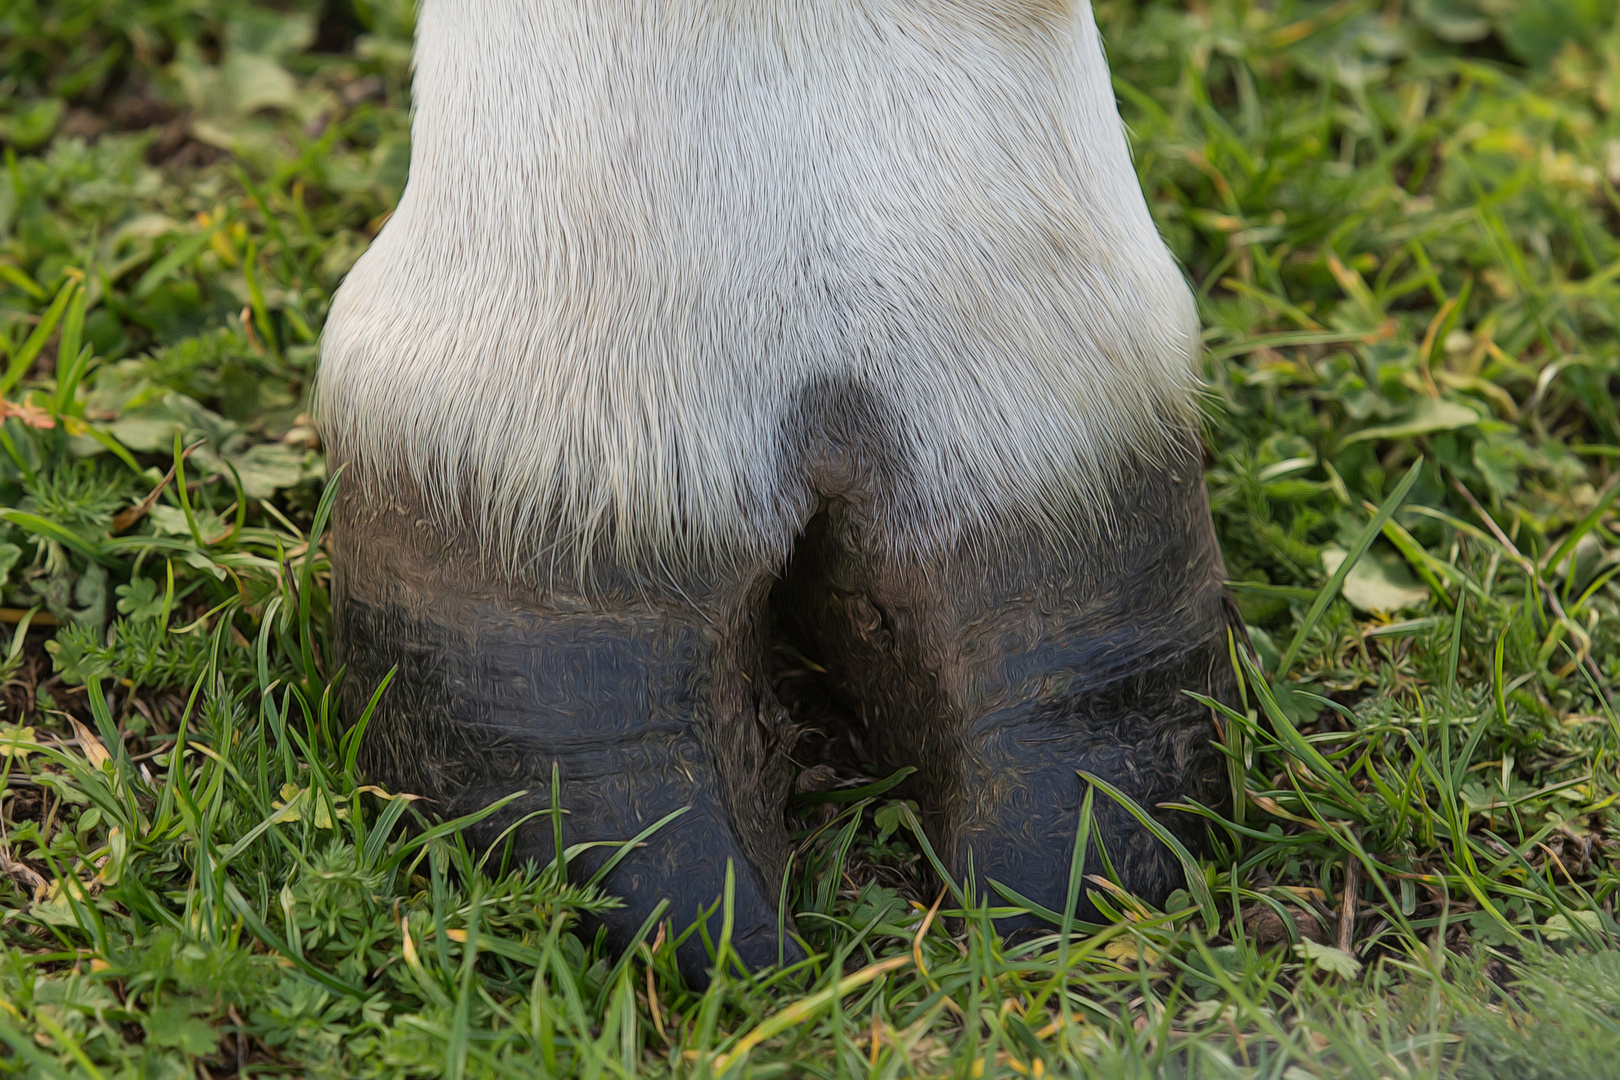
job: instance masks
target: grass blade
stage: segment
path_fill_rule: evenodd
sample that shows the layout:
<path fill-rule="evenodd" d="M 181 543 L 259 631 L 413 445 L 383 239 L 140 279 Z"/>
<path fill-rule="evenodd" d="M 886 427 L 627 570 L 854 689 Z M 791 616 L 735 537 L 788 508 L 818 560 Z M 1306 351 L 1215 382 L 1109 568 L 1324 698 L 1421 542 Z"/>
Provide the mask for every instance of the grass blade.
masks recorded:
<path fill-rule="evenodd" d="M 1171 850 L 1183 868 L 1188 887 L 1200 909 L 1206 933 L 1213 936 L 1220 926 L 1219 912 L 1213 895 L 1205 879 L 1203 867 L 1182 842 L 1123 791 L 1094 774 L 1081 770 L 1077 773 L 1089 784 L 1101 789 L 1129 813 L 1156 838 Z"/>
<path fill-rule="evenodd" d="M 1415 484 L 1425 463 L 1420 459 L 1408 471 L 1357 537 L 1342 563 L 1318 593 L 1290 644 L 1280 660 L 1277 675 L 1279 681 L 1286 677 L 1304 644 L 1305 639 L 1342 587 L 1344 581 Z"/>

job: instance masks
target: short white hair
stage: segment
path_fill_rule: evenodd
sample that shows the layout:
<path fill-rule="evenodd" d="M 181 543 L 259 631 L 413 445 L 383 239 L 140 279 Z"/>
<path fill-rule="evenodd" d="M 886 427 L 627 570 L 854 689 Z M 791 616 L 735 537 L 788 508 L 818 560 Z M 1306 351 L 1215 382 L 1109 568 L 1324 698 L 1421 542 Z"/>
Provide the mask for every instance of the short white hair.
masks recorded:
<path fill-rule="evenodd" d="M 758 0 L 424 0 L 418 27 L 410 178 L 398 209 L 338 292 L 324 334 L 315 408 L 330 449 L 361 485 L 411 483 L 443 527 L 468 533 L 508 572 L 525 575 L 544 559 L 602 550 L 627 567 L 783 556 L 819 500 L 816 435 L 838 401 L 861 400 L 880 423 L 893 488 L 873 504 L 890 545 L 922 551 L 1001 516 L 1059 527 L 1098 508 L 1128 453 L 1162 448 L 1193 416 L 1198 319 L 1187 285 L 1151 221 L 1131 160 L 1093 18 L 1085 0 Z"/>

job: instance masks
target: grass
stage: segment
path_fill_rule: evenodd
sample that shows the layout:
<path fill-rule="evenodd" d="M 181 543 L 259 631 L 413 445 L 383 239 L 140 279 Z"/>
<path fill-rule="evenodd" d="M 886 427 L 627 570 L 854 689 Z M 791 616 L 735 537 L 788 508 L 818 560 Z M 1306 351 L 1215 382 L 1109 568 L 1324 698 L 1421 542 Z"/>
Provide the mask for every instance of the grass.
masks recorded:
<path fill-rule="evenodd" d="M 410 799 L 366 785 L 329 686 L 322 456 L 302 409 L 329 295 L 399 196 L 407 159 L 408 1 L 14 0 L 0 12 L 0 409 L 0 1073 L 36 1076 L 473 1075 L 1324 1077 L 1620 1076 L 1620 727 L 1613 696 L 1620 685 L 1620 348 L 1620 29 L 1602 0 L 1100 1 L 1097 8 L 1151 207 L 1196 285 L 1207 329 L 1209 489 L 1251 651 L 1234 642 L 1246 703 L 1224 717 L 1224 744 L 1239 797 L 1228 820 L 1210 814 L 1216 852 L 1161 912 L 1120 893 L 1099 865 L 1075 877 L 1115 919 L 1010 949 L 938 885 L 907 805 L 875 787 L 793 807 L 798 845 L 785 903 L 816 955 L 798 970 L 750 978 L 717 945 L 717 979 L 701 994 L 680 984 L 666 927 L 621 959 L 575 929 L 609 899 L 544 867 L 491 877 L 449 823 L 413 830 Z"/>

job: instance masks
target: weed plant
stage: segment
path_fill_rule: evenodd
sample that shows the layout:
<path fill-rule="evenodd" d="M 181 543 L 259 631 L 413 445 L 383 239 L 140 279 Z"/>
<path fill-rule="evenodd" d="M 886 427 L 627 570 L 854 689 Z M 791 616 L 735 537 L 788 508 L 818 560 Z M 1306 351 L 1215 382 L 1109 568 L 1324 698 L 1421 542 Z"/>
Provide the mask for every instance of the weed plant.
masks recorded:
<path fill-rule="evenodd" d="M 1241 709 L 1211 708 L 1236 795 L 1227 811 L 1203 807 L 1214 845 L 1162 911 L 1122 893 L 1101 847 L 1079 846 L 1071 880 L 1108 918 L 1009 947 L 936 863 L 894 778 L 830 789 L 808 774 L 792 809 L 797 842 L 783 905 L 813 955 L 794 969 L 749 975 L 718 936 L 709 989 L 685 988 L 672 959 L 682 927 L 650 921 L 634 949 L 616 956 L 584 928 L 613 898 L 551 866 L 505 867 L 354 769 L 364 717 L 338 715 L 322 536 L 334 487 L 304 407 L 330 294 L 399 198 L 408 162 L 409 0 L 9 0 L 0 14 L 0 740 L 0 1073 L 33 1076 L 753 1076 L 1620 1077 L 1620 722 L 1613 697 L 1620 684 L 1620 347 L 1620 36 L 1613 0 L 1098 0 L 1097 11 L 1148 201 L 1197 290 L 1206 329 L 1208 483 L 1235 596 L 1250 630 L 1230 651 L 1245 686 Z M 1118 794 L 1077 776 L 1087 809 Z"/>

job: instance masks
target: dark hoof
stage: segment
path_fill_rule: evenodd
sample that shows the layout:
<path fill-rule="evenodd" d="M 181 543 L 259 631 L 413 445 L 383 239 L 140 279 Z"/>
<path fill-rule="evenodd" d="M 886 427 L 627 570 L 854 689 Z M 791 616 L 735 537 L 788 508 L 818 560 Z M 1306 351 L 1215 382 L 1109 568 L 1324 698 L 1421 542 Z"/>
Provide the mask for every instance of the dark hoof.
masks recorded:
<path fill-rule="evenodd" d="M 1106 862 L 1093 834 L 1078 835 L 1086 785 L 1079 772 L 1094 774 L 1123 791 L 1194 852 L 1204 848 L 1203 823 L 1193 815 L 1161 809 L 1161 803 L 1192 799 L 1211 806 L 1225 801 L 1219 761 L 1209 741 L 1208 719 L 1195 714 L 1196 705 L 1178 693 L 1155 693 L 1160 678 L 1150 673 L 1123 687 L 1095 691 L 1061 717 L 1042 723 L 987 725 L 969 756 L 968 783 L 980 796 L 951 800 L 961 811 L 955 828 L 954 865 L 964 869 L 971 863 L 981 896 L 1001 905 L 1010 901 L 999 885 L 1060 916 L 1067 901 L 1076 840 L 1086 845 L 1081 874 L 1102 878 L 1111 865 L 1126 890 L 1156 907 L 1185 882 L 1175 854 L 1100 787 L 1093 796 L 1092 825 L 1106 848 Z M 1012 942 L 1053 930 L 1048 919 L 1032 915 L 997 920 L 997 929 Z M 1087 895 L 1102 888 L 1082 878 L 1073 915 L 1081 921 L 1106 921 Z M 1179 722 L 1154 711 L 1153 704 L 1176 707 L 1178 697 L 1189 706 Z"/>
<path fill-rule="evenodd" d="M 1185 694 L 1190 689 L 1229 701 L 1236 693 L 1227 657 L 1224 574 L 1197 462 L 1187 459 L 1133 462 L 1113 504 L 1094 516 L 1095 527 L 1066 536 L 987 528 L 924 560 L 893 557 L 860 504 L 832 504 L 807 529 L 778 594 L 798 649 L 829 670 L 824 689 L 852 720 L 844 736 L 875 771 L 913 765 L 918 771 L 898 793 L 918 800 L 931 841 L 958 883 L 972 870 L 980 901 L 1006 905 L 991 879 L 1055 912 L 1064 907 L 1084 787 L 1077 772 L 1086 770 L 1117 786 L 1196 851 L 1205 833 L 1199 818 L 1163 811 L 1157 804 L 1188 799 L 1218 808 L 1226 802 L 1224 768 L 1210 711 Z M 1094 799 L 1094 819 L 1124 887 L 1157 904 L 1183 882 L 1174 854 L 1101 790 Z M 1051 928 L 1036 918 L 1003 920 L 1002 932 L 1025 935 Z M 1082 887 L 1075 913 L 1083 920 L 1099 918 Z M 1087 854 L 1086 874 L 1104 873 L 1094 846 Z"/>
<path fill-rule="evenodd" d="M 711 794 L 623 859 L 605 878 L 601 888 L 624 901 L 624 907 L 607 912 L 601 920 L 608 932 L 608 945 L 617 952 L 627 947 L 643 922 L 662 900 L 669 902 L 663 918 L 672 934 L 679 935 L 702 919 L 703 927 L 687 936 L 676 952 L 679 969 L 686 983 L 697 990 L 708 986 L 724 923 L 724 893 L 728 863 L 732 870 L 732 948 L 747 969 L 757 970 L 778 964 L 778 941 L 782 942 L 781 961 L 789 965 L 805 958 L 791 936 L 778 936 L 777 892 L 770 890 L 747 858 L 728 824 L 715 816 L 716 805 Z M 581 881 L 613 855 L 608 848 L 580 857 L 569 877 Z M 551 843 L 543 840 L 534 851 L 541 859 L 550 857 Z"/>
<path fill-rule="evenodd" d="M 711 586 L 705 606 L 683 597 L 656 600 L 604 591 L 586 597 L 538 591 L 478 578 L 476 555 L 440 547 L 405 520 L 340 498 L 336 516 L 334 619 L 347 676 L 343 688 L 348 716 L 357 717 L 391 668 L 397 671 L 368 725 L 360 757 L 365 770 L 392 790 L 425 796 L 441 818 L 471 814 L 516 791 L 526 794 L 468 831 L 470 842 L 485 848 L 523 818 L 509 838 L 512 858 L 544 865 L 554 860 L 553 775 L 565 849 L 591 844 L 568 863 L 570 880 L 585 882 L 612 859 L 622 843 L 680 811 L 609 869 L 599 885 L 624 904 L 600 918 L 612 947 L 623 950 L 663 900 L 669 932 L 678 935 L 704 915 L 710 941 L 719 941 L 728 865 L 733 871 L 733 946 L 750 968 L 778 960 L 778 898 L 787 845 L 782 812 L 787 787 L 784 757 L 773 743 L 785 720 L 768 689 L 763 640 L 751 635 L 758 620 L 740 606 L 764 601 L 762 592 Z M 678 949 L 679 968 L 693 985 L 706 984 L 711 961 L 701 933 L 693 933 Z M 780 950 L 788 962 L 803 956 L 790 940 Z"/>

